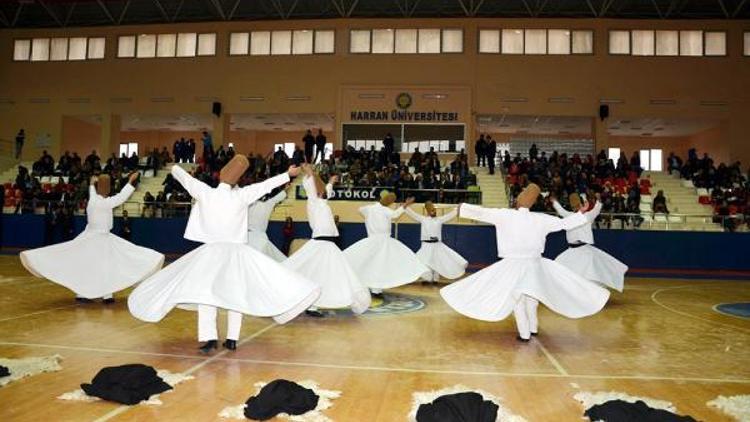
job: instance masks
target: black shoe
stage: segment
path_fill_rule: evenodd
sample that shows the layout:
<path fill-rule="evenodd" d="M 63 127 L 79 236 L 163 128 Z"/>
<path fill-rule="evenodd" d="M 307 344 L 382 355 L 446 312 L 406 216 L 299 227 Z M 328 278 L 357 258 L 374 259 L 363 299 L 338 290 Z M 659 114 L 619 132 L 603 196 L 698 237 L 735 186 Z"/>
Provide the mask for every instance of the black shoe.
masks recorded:
<path fill-rule="evenodd" d="M 115 299 L 113 298 L 106 298 L 108 299 L 103 299 L 102 303 L 107 305 L 115 303 Z"/>
<path fill-rule="evenodd" d="M 222 346 L 227 349 L 232 351 L 236 350 L 237 346 L 237 340 L 226 339 L 223 343 Z"/>
<path fill-rule="evenodd" d="M 81 297 L 77 297 L 75 298 L 76 302 L 81 303 L 93 303 L 93 300 L 91 299 Z"/>
<path fill-rule="evenodd" d="M 200 352 L 204 354 L 208 354 L 213 349 L 217 349 L 218 347 L 217 340 L 212 340 L 208 341 L 199 348 Z"/>
<path fill-rule="evenodd" d="M 537 336 L 538 334 L 538 332 L 531 332 L 531 334 L 530 332 L 531 336 Z"/>
<path fill-rule="evenodd" d="M 305 314 L 311 317 L 320 318 L 324 317 L 324 314 L 321 312 L 317 310 L 309 310 L 309 309 L 305 311 Z"/>
<path fill-rule="evenodd" d="M 382 292 L 378 292 L 380 293 L 371 293 L 372 297 L 378 298 L 381 299 L 385 298 L 384 297 L 384 293 Z"/>
<path fill-rule="evenodd" d="M 526 343 L 530 341 L 530 339 L 525 339 L 520 336 L 517 336 L 517 339 L 518 341 Z"/>

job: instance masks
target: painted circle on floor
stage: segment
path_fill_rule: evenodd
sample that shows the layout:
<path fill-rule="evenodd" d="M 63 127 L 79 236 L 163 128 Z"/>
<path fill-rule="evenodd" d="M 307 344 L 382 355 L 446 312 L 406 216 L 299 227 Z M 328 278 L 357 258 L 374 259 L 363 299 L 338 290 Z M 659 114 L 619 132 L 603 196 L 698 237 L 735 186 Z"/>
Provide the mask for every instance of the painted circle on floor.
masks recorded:
<path fill-rule="evenodd" d="M 391 315 L 415 312 L 424 309 L 426 306 L 425 302 L 419 297 L 404 294 L 394 293 L 385 293 L 380 297 L 373 296 L 371 306 L 363 315 Z M 354 315 L 349 308 L 342 308 L 338 309 L 321 309 L 319 310 L 327 316 L 350 316 Z"/>
<path fill-rule="evenodd" d="M 731 316 L 743 318 L 750 319 L 750 303 L 746 302 L 740 302 L 738 303 L 725 303 L 719 304 L 714 306 L 714 310 L 719 313 Z"/>

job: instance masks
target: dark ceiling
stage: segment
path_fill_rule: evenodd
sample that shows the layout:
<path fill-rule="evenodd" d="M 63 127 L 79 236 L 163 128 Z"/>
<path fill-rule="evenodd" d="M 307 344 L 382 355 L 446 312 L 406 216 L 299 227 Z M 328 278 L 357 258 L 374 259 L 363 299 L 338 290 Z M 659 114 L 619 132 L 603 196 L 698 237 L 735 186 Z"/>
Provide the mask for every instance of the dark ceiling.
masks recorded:
<path fill-rule="evenodd" d="M 750 19 L 750 6 L 748 0 L 0 0 L 0 28 L 69 27 L 82 26 L 171 23 L 180 22 L 266 20 L 345 18 L 411 18 L 434 17 L 581 18 L 664 19 Z"/>

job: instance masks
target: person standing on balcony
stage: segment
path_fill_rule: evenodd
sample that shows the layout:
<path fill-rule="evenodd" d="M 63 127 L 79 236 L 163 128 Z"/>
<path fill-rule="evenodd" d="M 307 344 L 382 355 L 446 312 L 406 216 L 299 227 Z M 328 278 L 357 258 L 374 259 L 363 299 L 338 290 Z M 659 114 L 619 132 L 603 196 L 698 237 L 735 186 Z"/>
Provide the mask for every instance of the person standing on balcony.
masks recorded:
<path fill-rule="evenodd" d="M 15 139 L 15 144 L 16 148 L 15 153 L 15 157 L 17 160 L 21 158 L 22 153 L 22 149 L 25 141 L 25 133 L 24 129 L 20 129 Z"/>
<path fill-rule="evenodd" d="M 477 167 L 484 167 L 486 164 L 486 150 L 487 144 L 485 140 L 484 134 L 480 134 L 480 138 L 476 141 L 474 149 L 477 160 Z"/>
<path fill-rule="evenodd" d="M 495 173 L 495 163 L 497 151 L 497 144 L 488 134 L 487 140 L 486 153 L 488 162 L 489 170 L 489 174 L 491 175 Z"/>

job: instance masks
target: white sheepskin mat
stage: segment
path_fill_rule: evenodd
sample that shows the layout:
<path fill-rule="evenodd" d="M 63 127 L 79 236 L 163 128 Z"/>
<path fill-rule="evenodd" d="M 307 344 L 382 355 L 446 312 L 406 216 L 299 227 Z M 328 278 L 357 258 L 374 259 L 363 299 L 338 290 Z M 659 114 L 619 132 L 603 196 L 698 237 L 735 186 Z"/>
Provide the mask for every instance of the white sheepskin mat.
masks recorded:
<path fill-rule="evenodd" d="M 167 370 L 157 370 L 157 375 L 165 382 L 174 388 L 177 385 L 185 381 L 194 379 L 194 377 L 190 375 L 184 375 L 180 373 L 173 373 Z M 77 401 L 90 402 L 103 400 L 97 397 L 88 395 L 81 389 L 77 389 L 73 391 L 65 393 L 57 397 L 60 400 Z M 143 401 L 138 404 L 151 405 L 162 405 L 163 403 L 159 398 L 161 394 L 155 394 L 150 397 L 148 401 Z M 168 390 L 162 394 L 168 393 L 174 390 Z"/>
<path fill-rule="evenodd" d="M 740 422 L 750 422 L 750 395 L 739 395 L 726 397 L 726 396 L 721 395 L 716 398 L 708 402 L 707 405 L 716 408 Z"/>
<path fill-rule="evenodd" d="M 54 356 L 35 357 L 16 359 L 10 359 L 0 358 L 0 365 L 7 367 L 10 372 L 9 376 L 0 378 L 0 387 L 4 386 L 12 382 L 25 377 L 36 375 L 41 373 L 58 371 L 62 369 L 59 363 L 62 358 L 60 355 L 52 355 Z"/>
<path fill-rule="evenodd" d="M 498 405 L 498 409 L 496 422 L 526 422 L 526 419 L 518 415 L 512 413 L 510 409 L 506 408 L 503 404 L 501 398 L 497 397 L 492 394 L 482 390 L 474 389 L 461 385 L 457 385 L 436 391 L 418 392 L 412 393 L 413 405 L 408 417 L 409 422 L 416 422 L 416 417 L 419 407 L 423 404 L 427 404 L 432 402 L 439 397 L 444 395 L 453 394 L 464 392 L 475 392 L 483 396 L 484 400 L 488 400 Z"/>
<path fill-rule="evenodd" d="M 333 406 L 333 401 L 341 396 L 341 391 L 325 390 L 320 388 L 317 382 L 310 380 L 304 380 L 296 383 L 303 387 L 313 390 L 315 394 L 319 396 L 318 403 L 316 408 L 301 415 L 290 415 L 283 413 L 277 415 L 277 417 L 289 420 L 295 422 L 333 422 L 330 418 L 323 413 L 323 411 Z M 226 407 L 217 415 L 223 418 L 247 420 L 244 414 L 245 403 L 241 405 Z M 268 382 L 258 382 L 253 385 L 256 389 L 255 396 Z"/>
<path fill-rule="evenodd" d="M 590 392 L 585 391 L 574 394 L 574 398 L 582 404 L 585 410 L 593 406 L 601 404 L 613 400 L 620 400 L 631 403 L 642 401 L 652 408 L 657 409 L 662 409 L 676 414 L 678 413 L 676 407 L 670 402 L 646 397 L 632 396 L 622 392 L 608 391 L 610 392 Z"/>

